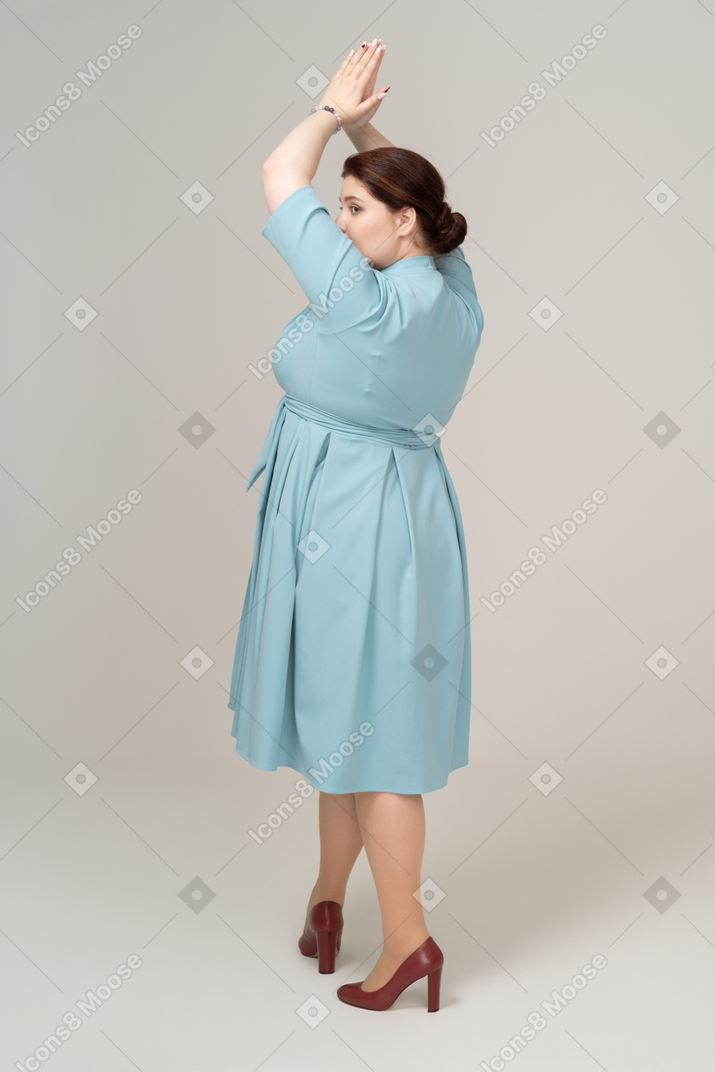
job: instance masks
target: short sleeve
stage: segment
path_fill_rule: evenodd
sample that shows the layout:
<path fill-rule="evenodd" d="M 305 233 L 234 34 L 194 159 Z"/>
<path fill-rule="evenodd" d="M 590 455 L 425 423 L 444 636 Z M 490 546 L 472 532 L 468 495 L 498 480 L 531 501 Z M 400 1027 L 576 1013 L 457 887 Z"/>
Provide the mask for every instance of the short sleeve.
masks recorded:
<path fill-rule="evenodd" d="M 334 221 L 310 183 L 295 190 L 279 203 L 262 229 L 262 234 L 273 246 L 290 267 L 312 306 L 319 332 L 330 334 L 354 326 L 378 312 L 383 304 L 384 284 L 368 261 Z"/>
<path fill-rule="evenodd" d="M 477 334 L 476 341 L 477 348 L 481 339 L 484 323 L 483 311 L 478 300 L 471 268 L 466 260 L 461 245 L 448 254 L 440 255 L 434 258 L 435 267 L 442 274 L 445 281 L 452 291 L 462 299 L 468 308 L 472 322 Z"/>

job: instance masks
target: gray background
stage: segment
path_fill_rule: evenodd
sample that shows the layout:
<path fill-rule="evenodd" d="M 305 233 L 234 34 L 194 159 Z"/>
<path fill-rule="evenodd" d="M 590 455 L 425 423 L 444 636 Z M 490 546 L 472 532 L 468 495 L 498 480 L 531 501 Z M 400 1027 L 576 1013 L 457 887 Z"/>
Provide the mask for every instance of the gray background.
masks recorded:
<path fill-rule="evenodd" d="M 715 944 L 713 743 L 715 735 L 713 524 L 715 520 L 712 311 L 715 256 L 713 77 L 715 6 L 699 2 L 465 2 L 340 5 L 271 3 L 16 3 L 0 4 L 2 357 L 1 382 L 3 820 L 0 851 L 3 1069 L 29 1057 L 78 1002 L 135 953 L 144 962 L 42 1067 L 63 1070 L 395 1069 L 484 1068 L 537 1011 L 545 1028 L 505 1067 L 568 1072 L 712 1069 Z M 295 771 L 258 772 L 234 752 L 227 703 L 233 653 L 253 545 L 258 488 L 243 492 L 282 390 L 250 372 L 305 300 L 289 269 L 259 233 L 268 215 L 258 174 L 263 160 L 320 97 L 303 88 L 313 66 L 328 79 L 351 48 L 378 34 L 388 46 L 379 81 L 392 87 L 374 122 L 390 139 L 433 160 L 470 229 L 464 248 L 485 314 L 485 331 L 467 389 L 441 442 L 463 512 L 470 568 L 474 681 L 470 763 L 425 800 L 428 829 L 423 873 L 428 927 L 445 954 L 440 1015 L 425 1017 L 425 981 L 408 989 L 386 1017 L 341 1005 L 336 987 L 365 977 L 381 949 L 379 910 L 364 852 L 348 886 L 344 939 L 335 975 L 323 976 L 296 948 L 317 866 L 317 793 L 259 844 L 248 835 L 293 792 Z M 599 487 L 608 499 L 494 614 L 484 604 L 542 539 Z M 132 488 L 143 500 L 28 613 L 16 602 Z M 142 34 L 28 149 L 16 138 L 133 22 Z M 348 138 L 330 139 L 314 185 L 334 217 Z M 608 963 L 553 1019 L 540 1004 L 599 953 Z M 552 89 L 542 75 L 599 22 L 608 34 Z M 537 79 L 547 93 L 494 149 L 479 135 L 498 125 Z M 198 182 L 214 198 L 195 212 L 180 198 Z M 81 298 L 97 315 L 81 329 L 66 314 Z M 538 315 L 546 300 L 562 314 Z"/>

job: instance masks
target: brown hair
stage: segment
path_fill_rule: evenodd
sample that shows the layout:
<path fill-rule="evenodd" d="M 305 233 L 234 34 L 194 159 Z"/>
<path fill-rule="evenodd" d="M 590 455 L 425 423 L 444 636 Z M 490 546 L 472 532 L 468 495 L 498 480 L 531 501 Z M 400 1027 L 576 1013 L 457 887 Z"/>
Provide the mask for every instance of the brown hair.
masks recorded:
<path fill-rule="evenodd" d="M 372 196 L 386 204 L 393 212 L 405 206 L 414 207 L 422 237 L 434 256 L 449 253 L 464 242 L 467 231 L 467 221 L 461 213 L 453 212 L 444 199 L 445 184 L 437 169 L 421 155 L 408 149 L 397 147 L 380 147 L 348 156 L 344 162 L 341 178 L 351 176 L 364 185 Z"/>

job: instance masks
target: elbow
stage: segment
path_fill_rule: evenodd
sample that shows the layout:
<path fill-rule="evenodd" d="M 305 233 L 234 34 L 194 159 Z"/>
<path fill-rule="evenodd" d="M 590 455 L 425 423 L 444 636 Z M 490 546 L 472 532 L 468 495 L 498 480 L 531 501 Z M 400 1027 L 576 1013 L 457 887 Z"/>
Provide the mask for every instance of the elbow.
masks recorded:
<path fill-rule="evenodd" d="M 310 183 L 312 179 L 306 173 L 285 160 L 277 159 L 273 154 L 266 159 L 261 168 L 261 179 L 263 184 L 270 183 L 283 185 L 290 184 L 298 186 Z"/>

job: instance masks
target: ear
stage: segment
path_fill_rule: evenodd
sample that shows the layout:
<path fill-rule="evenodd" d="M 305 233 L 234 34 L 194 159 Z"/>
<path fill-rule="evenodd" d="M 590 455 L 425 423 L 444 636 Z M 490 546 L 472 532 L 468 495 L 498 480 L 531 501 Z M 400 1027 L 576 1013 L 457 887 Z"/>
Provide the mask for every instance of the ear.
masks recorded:
<path fill-rule="evenodd" d="M 414 234 L 416 227 L 416 210 L 411 206 L 405 206 L 400 211 L 398 226 L 405 229 L 407 234 L 411 233 Z"/>

